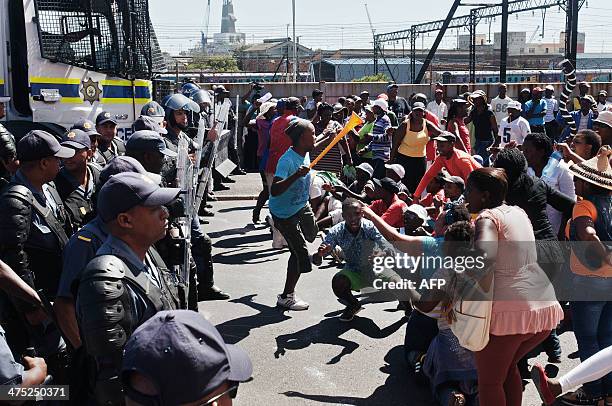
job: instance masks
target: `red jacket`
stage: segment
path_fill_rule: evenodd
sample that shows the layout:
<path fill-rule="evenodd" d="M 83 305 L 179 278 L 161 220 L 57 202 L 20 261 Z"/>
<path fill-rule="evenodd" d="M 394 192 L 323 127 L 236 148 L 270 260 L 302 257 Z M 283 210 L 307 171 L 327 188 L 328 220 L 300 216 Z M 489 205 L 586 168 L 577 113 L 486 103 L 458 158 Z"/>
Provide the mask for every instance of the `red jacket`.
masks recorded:
<path fill-rule="evenodd" d="M 446 168 L 451 176 L 460 176 L 465 182 L 473 170 L 481 168 L 481 165 L 469 154 L 455 148 L 450 158 L 448 159 L 442 156 L 438 156 L 422 178 L 415 192 L 415 196 L 418 198 L 425 189 L 430 180 L 438 174 L 442 168 Z"/>

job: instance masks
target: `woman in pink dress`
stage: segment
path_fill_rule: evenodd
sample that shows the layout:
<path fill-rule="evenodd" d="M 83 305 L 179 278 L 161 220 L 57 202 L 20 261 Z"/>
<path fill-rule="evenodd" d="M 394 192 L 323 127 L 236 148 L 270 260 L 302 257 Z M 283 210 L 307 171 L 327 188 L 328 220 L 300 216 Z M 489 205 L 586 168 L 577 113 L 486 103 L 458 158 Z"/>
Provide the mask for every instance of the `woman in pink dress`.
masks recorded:
<path fill-rule="evenodd" d="M 466 204 L 470 212 L 478 215 L 475 221 L 475 244 L 486 256 L 486 262 L 490 272 L 479 282 L 486 290 L 493 283 L 493 301 L 488 344 L 484 349 L 475 353 L 478 376 L 480 406 L 520 406 L 522 401 L 522 384 L 517 362 L 545 339 L 563 317 L 563 311 L 555 299 L 554 292 L 543 271 L 538 267 L 534 233 L 529 218 L 520 207 L 506 205 L 504 201 L 508 186 L 505 170 L 496 168 L 480 168 L 471 173 L 467 181 Z"/>

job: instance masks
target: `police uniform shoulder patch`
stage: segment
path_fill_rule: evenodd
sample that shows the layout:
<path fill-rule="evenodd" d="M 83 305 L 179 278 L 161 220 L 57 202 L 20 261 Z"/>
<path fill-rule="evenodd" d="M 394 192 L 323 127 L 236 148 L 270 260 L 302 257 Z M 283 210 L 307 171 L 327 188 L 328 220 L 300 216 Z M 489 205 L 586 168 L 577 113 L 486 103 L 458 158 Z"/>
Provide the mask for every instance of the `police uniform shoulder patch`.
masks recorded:
<path fill-rule="evenodd" d="M 92 241 L 91 238 L 90 238 L 80 235 L 77 236 L 78 239 L 86 242 L 90 242 Z"/>

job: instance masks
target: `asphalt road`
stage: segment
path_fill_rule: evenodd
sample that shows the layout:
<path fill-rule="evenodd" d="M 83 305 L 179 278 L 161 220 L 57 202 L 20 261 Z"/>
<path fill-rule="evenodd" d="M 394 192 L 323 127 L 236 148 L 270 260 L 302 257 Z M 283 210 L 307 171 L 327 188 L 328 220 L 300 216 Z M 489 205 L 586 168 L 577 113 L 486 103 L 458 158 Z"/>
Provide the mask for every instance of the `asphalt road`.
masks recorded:
<path fill-rule="evenodd" d="M 396 311 L 396 302 L 367 303 L 364 310 L 350 323 L 339 322 L 338 317 L 343 307 L 336 299 L 331 289 L 331 279 L 337 268 L 324 262 L 323 266 L 302 277 L 297 286 L 297 294 L 310 303 L 310 309 L 302 312 L 284 312 L 276 307 L 276 295 L 282 291 L 289 251 L 272 250 L 269 229 L 262 225 L 253 226 L 250 221 L 254 200 L 214 202 L 216 215 L 204 228 L 213 239 L 216 284 L 233 296 L 230 301 L 200 302 L 200 311 L 217 326 L 227 342 L 240 345 L 249 353 L 254 365 L 254 381 L 240 386 L 235 404 L 239 406 L 274 405 L 434 405 L 427 386 L 416 384 L 407 370 L 402 346 L 405 334 L 405 319 L 402 312 Z M 561 335 L 564 361 L 558 366 L 563 373 L 578 363 L 576 359 L 568 359 L 567 355 L 577 350 L 572 332 Z M 525 388 L 523 405 L 541 405 L 533 384 L 529 383 Z M 545 363 L 545 356 L 530 360 Z M 370 298 L 365 294 L 362 299 L 367 302 Z"/>

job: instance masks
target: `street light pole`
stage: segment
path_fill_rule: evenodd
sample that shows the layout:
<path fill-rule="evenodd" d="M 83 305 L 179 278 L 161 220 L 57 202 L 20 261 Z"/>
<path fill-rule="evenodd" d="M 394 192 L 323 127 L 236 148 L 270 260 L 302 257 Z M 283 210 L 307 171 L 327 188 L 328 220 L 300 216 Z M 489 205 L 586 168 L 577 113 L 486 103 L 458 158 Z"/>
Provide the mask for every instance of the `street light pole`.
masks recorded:
<path fill-rule="evenodd" d="M 294 61 L 293 72 L 293 82 L 297 82 L 298 72 L 299 67 L 298 66 L 297 43 L 295 18 L 296 20 L 295 13 L 295 0 L 292 0 L 292 4 L 293 24 L 293 57 Z"/>

